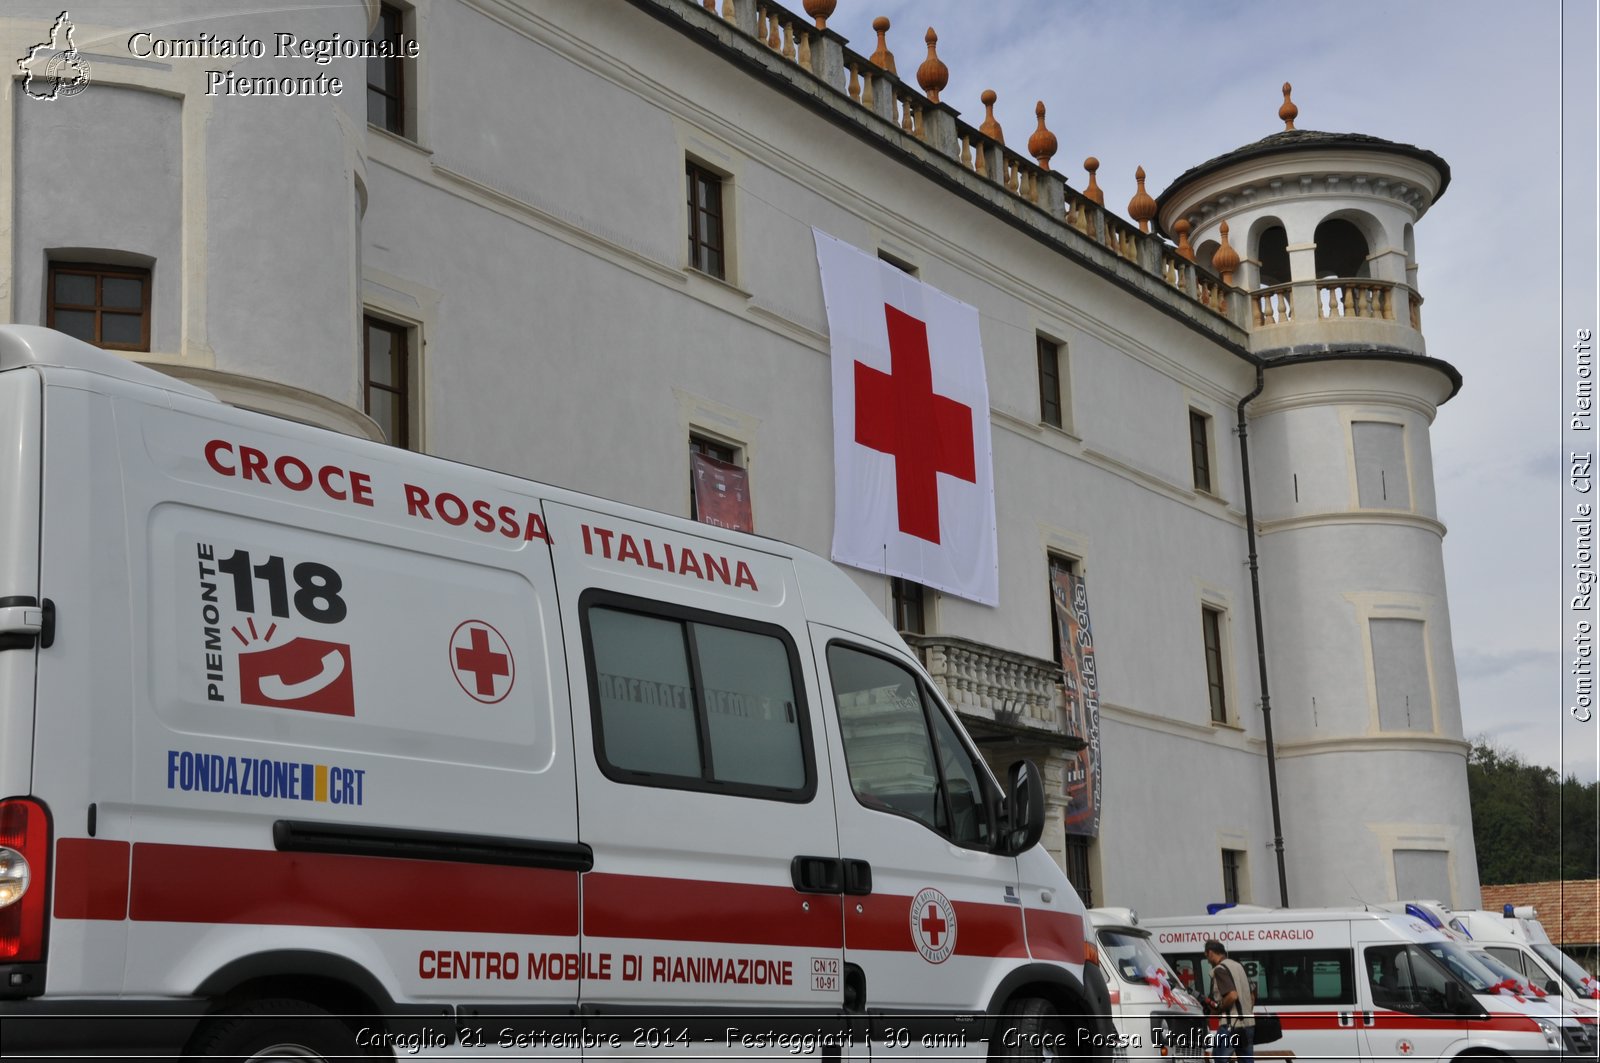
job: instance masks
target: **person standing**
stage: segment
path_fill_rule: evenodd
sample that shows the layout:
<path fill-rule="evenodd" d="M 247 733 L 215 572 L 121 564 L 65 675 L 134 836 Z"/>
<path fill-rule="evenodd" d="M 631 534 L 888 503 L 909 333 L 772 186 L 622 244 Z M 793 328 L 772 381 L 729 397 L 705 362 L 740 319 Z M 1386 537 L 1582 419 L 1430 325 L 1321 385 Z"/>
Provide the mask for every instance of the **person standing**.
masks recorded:
<path fill-rule="evenodd" d="M 1218 1039 L 1213 1055 L 1216 1061 L 1237 1060 L 1254 1063 L 1254 999 L 1248 976 L 1239 962 L 1228 958 L 1225 947 L 1218 940 L 1208 940 L 1204 946 L 1206 959 L 1211 965 L 1210 988 L 1206 1002 L 1210 1012 L 1219 1016 Z"/>

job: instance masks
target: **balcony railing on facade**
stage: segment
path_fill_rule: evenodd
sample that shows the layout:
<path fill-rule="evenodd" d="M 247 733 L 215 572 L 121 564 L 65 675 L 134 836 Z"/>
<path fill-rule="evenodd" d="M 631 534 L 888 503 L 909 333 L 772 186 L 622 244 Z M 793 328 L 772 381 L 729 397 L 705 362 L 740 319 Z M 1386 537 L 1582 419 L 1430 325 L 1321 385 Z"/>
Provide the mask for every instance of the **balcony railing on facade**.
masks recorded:
<path fill-rule="evenodd" d="M 957 162 L 960 167 L 1034 206 L 1203 307 L 1241 327 L 1248 327 L 1247 301 L 1196 261 L 1186 243 L 1174 247 L 1147 232 L 1148 220 L 1136 225 L 1108 211 L 1093 172 L 1097 165 L 1090 159 L 1087 189 L 1083 193 L 1069 186 L 1064 176 L 1049 167 L 1057 144 L 1045 125 L 1042 105 L 1037 109 L 1039 124 L 1028 144 L 1032 159 L 1006 146 L 990 109 L 983 125 L 974 126 L 959 120 L 957 111 L 937 98 L 948 76 L 936 54 L 936 36 L 928 32 L 928 56 L 916 75 L 928 92 L 920 92 L 898 76 L 884 40 L 888 20 L 880 20 L 879 49 L 870 56 L 851 50 L 840 35 L 824 27 L 836 0 L 807 0 L 805 7 L 817 23 L 766 0 L 698 0 L 706 10 L 742 30 L 775 53 L 903 132 Z M 992 108 L 993 93 L 985 93 L 985 104 Z"/>
<path fill-rule="evenodd" d="M 1061 668 L 1050 661 L 1020 654 L 956 636 L 907 634 L 903 636 L 942 691 L 947 702 L 962 715 L 978 740 L 1005 740 L 1069 750 L 1083 748 L 1086 736 L 1071 733 L 1068 728 Z"/>
<path fill-rule="evenodd" d="M 681 0 L 699 6 L 755 39 L 774 53 L 907 135 L 954 160 L 960 167 L 1038 209 L 1217 316 L 1249 331 L 1299 321 L 1401 321 L 1420 332 L 1420 295 L 1404 284 L 1363 280 L 1323 280 L 1244 292 L 1195 259 L 1184 222 L 1177 223 L 1179 242 L 1175 247 L 1148 231 L 1157 206 L 1144 190 L 1142 168 L 1137 174 L 1139 189 L 1128 207 L 1132 223 L 1107 210 L 1095 174 L 1100 164 L 1092 158 L 1085 160 L 1088 182 L 1081 193 L 1049 165 L 1059 145 L 1046 126 L 1044 104 L 1037 106 L 1038 125 L 1027 142 L 1032 159 L 1006 146 L 992 112 L 993 92 L 984 92 L 986 120 L 977 127 L 961 121 L 956 110 L 938 98 L 949 72 L 937 55 L 937 37 L 930 28 L 926 37 L 927 55 L 915 73 L 922 92 L 899 77 L 886 41 L 888 19 L 876 20 L 877 49 L 869 56 L 850 49 L 843 37 L 825 26 L 838 0 L 804 0 L 805 17 L 767 0 Z"/>

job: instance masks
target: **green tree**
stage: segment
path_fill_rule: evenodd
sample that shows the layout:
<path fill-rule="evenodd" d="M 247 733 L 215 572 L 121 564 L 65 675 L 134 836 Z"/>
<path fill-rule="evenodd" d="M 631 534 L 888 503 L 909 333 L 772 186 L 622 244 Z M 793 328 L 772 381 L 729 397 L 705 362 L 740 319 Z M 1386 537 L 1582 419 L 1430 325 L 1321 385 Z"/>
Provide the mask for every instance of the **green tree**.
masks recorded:
<path fill-rule="evenodd" d="M 1481 883 L 1488 884 L 1595 878 L 1600 857 L 1600 785 L 1582 783 L 1572 776 L 1562 779 L 1554 769 L 1525 763 L 1518 755 L 1479 738 L 1474 742 L 1468 763 L 1468 784 Z"/>

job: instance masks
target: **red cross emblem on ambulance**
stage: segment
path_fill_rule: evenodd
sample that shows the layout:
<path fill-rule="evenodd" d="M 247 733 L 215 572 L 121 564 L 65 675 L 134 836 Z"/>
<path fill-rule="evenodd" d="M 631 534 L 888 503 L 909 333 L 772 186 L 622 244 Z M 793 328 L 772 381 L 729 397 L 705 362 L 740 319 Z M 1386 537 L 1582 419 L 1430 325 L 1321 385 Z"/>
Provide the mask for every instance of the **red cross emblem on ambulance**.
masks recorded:
<path fill-rule="evenodd" d="M 493 704 L 503 700 L 509 693 L 515 681 L 514 659 L 508 643 L 492 625 L 480 620 L 468 620 L 457 626 L 451 637 L 449 649 L 450 664 L 457 682 L 465 693 L 480 703 Z"/>
<path fill-rule="evenodd" d="M 930 886 L 919 891 L 913 899 L 910 909 L 911 934 L 918 951 L 926 961 L 936 964 L 945 962 L 953 953 L 957 935 L 957 920 L 953 906 L 946 896 Z"/>

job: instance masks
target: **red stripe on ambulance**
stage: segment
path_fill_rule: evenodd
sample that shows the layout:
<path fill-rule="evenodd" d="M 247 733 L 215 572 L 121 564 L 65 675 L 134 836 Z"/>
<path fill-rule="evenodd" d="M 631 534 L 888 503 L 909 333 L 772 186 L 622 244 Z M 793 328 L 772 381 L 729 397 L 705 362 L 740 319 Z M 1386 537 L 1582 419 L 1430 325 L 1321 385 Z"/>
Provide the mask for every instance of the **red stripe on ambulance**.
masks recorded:
<path fill-rule="evenodd" d="M 1085 962 L 1085 944 L 1083 919 L 1075 914 L 1030 910 L 1026 910 L 1025 915 L 1028 946 L 1035 959 L 1081 964 Z"/>
<path fill-rule="evenodd" d="M 135 921 L 320 926 L 574 936 L 578 926 L 578 876 L 576 872 L 467 863 L 146 843 L 133 845 L 130 914 Z"/>
<path fill-rule="evenodd" d="M 56 918 L 94 920 L 123 920 L 127 917 L 130 874 L 130 845 L 126 841 L 80 838 L 59 839 L 56 850 L 54 912 Z"/>
<path fill-rule="evenodd" d="M 910 927 L 911 896 L 873 895 L 849 898 L 847 908 L 847 949 L 904 952 L 918 951 Z M 1015 906 L 954 901 L 958 929 L 954 956 L 1023 957 L 1028 956 L 1020 913 Z"/>
<path fill-rule="evenodd" d="M 675 879 L 590 872 L 584 876 L 584 934 L 601 937 L 694 942 L 741 943 L 831 949 L 840 949 L 841 908 L 838 896 L 800 894 L 791 887 Z"/>

